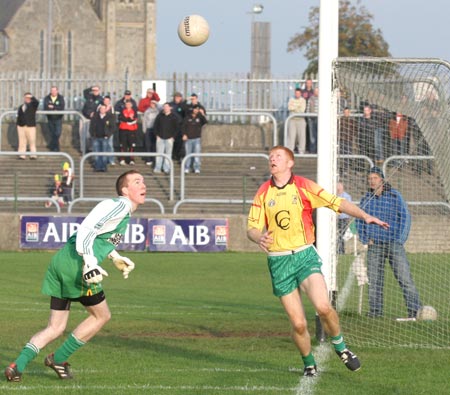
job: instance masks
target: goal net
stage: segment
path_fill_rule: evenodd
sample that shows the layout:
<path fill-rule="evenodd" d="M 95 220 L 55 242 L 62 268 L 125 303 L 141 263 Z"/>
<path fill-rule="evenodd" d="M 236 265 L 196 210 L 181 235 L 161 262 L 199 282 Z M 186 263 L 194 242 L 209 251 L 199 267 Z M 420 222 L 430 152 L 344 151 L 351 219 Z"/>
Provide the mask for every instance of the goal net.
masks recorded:
<path fill-rule="evenodd" d="M 338 108 L 338 179 L 355 202 L 364 209 L 388 220 L 390 231 L 381 231 L 377 226 L 343 218 L 339 219 L 337 243 L 338 263 L 336 271 L 338 287 L 337 309 L 340 313 L 342 327 L 348 342 L 353 345 L 392 347 L 448 348 L 450 344 L 450 236 L 450 64 L 441 60 L 421 59 L 338 58 L 333 65 L 333 89 L 336 93 Z M 376 183 L 384 175 L 382 193 Z M 373 166 L 379 167 L 374 173 L 369 172 Z"/>

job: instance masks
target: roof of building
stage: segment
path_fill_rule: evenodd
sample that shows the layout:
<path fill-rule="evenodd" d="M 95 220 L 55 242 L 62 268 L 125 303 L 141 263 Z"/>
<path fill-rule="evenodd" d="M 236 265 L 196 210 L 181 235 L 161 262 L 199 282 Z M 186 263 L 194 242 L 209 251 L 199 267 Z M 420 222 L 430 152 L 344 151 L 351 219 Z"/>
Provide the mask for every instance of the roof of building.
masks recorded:
<path fill-rule="evenodd" d="M 11 20 L 16 13 L 17 11 L 23 4 L 27 0 L 13 0 L 15 1 L 7 0 L 0 0 L 0 31 L 3 31 L 9 24 Z"/>

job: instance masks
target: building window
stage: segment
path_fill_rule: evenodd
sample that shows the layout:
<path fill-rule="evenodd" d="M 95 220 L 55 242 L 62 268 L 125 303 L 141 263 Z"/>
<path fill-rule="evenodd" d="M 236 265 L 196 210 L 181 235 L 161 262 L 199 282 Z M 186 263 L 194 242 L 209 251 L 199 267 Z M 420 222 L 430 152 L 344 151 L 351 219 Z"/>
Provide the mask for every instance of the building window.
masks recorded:
<path fill-rule="evenodd" d="M 0 32 L 0 58 L 8 53 L 8 39 L 7 35 L 3 32 Z"/>
<path fill-rule="evenodd" d="M 69 78 L 72 74 L 73 52 L 72 51 L 73 47 L 72 46 L 72 32 L 70 31 L 68 31 L 67 36 L 67 71 Z"/>
<path fill-rule="evenodd" d="M 63 55 L 62 46 L 62 35 L 60 34 L 53 33 L 52 36 L 51 49 L 52 53 L 51 60 L 51 74 L 61 74 L 63 71 L 63 66 L 62 53 Z"/>
<path fill-rule="evenodd" d="M 45 34 L 43 30 L 41 30 L 40 33 L 39 47 L 40 47 L 39 66 L 39 70 L 41 74 L 44 73 L 45 52 Z"/>

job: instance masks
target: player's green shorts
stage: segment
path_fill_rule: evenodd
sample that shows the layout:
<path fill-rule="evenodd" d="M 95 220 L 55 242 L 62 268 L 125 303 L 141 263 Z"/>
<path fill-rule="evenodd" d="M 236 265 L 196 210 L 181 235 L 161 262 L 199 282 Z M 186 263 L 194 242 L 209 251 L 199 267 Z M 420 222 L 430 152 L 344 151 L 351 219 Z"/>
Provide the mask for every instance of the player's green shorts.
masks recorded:
<path fill-rule="evenodd" d="M 102 291 L 102 284 L 88 284 L 83 281 L 82 275 L 83 259 L 76 251 L 74 243 L 67 242 L 65 246 L 54 255 L 48 268 L 42 286 L 42 293 L 59 298 L 66 299 L 75 299 L 84 296 L 92 296 Z"/>
<path fill-rule="evenodd" d="M 296 253 L 279 256 L 268 256 L 268 265 L 272 281 L 273 292 L 275 296 L 280 297 L 289 294 L 298 287 L 309 276 L 314 273 L 321 273 L 322 261 L 313 245 L 307 248 Z"/>

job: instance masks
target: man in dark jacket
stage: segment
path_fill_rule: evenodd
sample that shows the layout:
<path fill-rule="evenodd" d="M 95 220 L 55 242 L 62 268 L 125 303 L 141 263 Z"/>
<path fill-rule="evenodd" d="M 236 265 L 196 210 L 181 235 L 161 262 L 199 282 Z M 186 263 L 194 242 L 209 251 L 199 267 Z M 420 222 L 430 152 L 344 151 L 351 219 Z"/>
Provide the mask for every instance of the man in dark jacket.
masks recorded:
<path fill-rule="evenodd" d="M 104 104 L 101 104 L 98 112 L 95 113 L 90 123 L 90 133 L 92 140 L 92 152 L 109 152 L 109 139 L 114 133 L 116 122 L 113 114 L 109 112 Z M 94 171 L 101 172 L 107 171 L 108 157 L 104 156 L 95 156 Z"/>
<path fill-rule="evenodd" d="M 24 94 L 24 101 L 22 105 L 18 107 L 17 120 L 18 146 L 18 152 L 22 154 L 18 157 L 21 159 L 26 159 L 25 153 L 27 149 L 27 143 L 29 146 L 30 152 L 36 152 L 36 112 L 40 102 L 30 93 L 28 92 Z M 29 159 L 36 159 L 37 155 L 31 155 Z"/>
<path fill-rule="evenodd" d="M 199 105 L 193 106 L 191 114 L 186 117 L 182 126 L 183 140 L 185 144 L 186 155 L 194 153 L 201 153 L 201 134 L 203 126 L 207 123 L 207 121 Z M 185 169 L 185 173 L 189 173 L 192 165 L 195 173 L 200 173 L 200 167 L 201 161 L 199 156 L 197 156 L 186 159 Z"/>
<path fill-rule="evenodd" d="M 177 116 L 172 111 L 172 109 L 169 103 L 164 103 L 162 112 L 156 117 L 154 125 L 154 131 L 156 138 L 156 152 L 160 154 L 166 154 L 170 157 L 172 157 L 173 144 L 180 127 L 179 120 Z M 168 161 L 163 159 L 161 156 L 157 156 L 154 169 L 154 173 L 161 173 L 161 169 L 167 174 L 170 170 L 170 166 Z"/>
<path fill-rule="evenodd" d="M 129 90 L 125 90 L 124 95 L 121 99 L 116 102 L 114 106 L 114 109 L 117 114 L 119 114 L 124 110 L 126 106 L 126 102 L 131 102 L 132 104 L 132 109 L 137 112 L 138 110 L 137 102 L 132 98 L 131 91 Z"/>
<path fill-rule="evenodd" d="M 50 131 L 50 142 L 48 147 L 51 151 L 58 152 L 60 151 L 60 147 L 59 140 L 61 135 L 62 129 L 62 122 L 63 114 L 47 114 L 49 133 Z M 52 86 L 49 95 L 45 96 L 43 103 L 45 111 L 63 111 L 65 108 L 65 101 L 63 96 L 58 92 L 58 88 L 56 86 Z"/>

